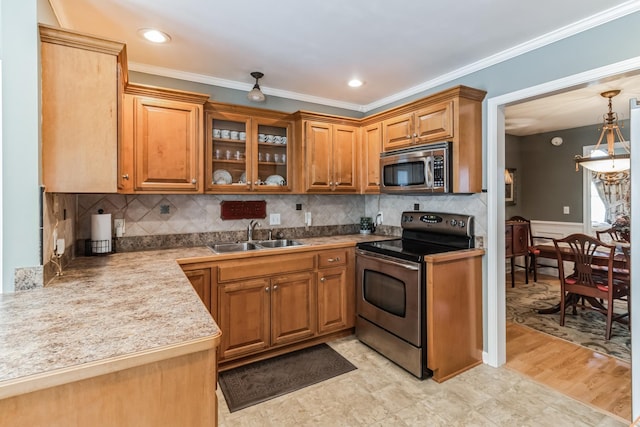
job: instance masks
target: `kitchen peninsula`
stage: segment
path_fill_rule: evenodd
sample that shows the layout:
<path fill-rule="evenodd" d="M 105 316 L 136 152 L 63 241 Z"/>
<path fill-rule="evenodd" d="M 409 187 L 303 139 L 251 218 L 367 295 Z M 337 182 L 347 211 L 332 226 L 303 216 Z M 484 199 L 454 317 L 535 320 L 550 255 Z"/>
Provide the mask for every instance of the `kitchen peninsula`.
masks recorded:
<path fill-rule="evenodd" d="M 183 257 L 198 257 L 212 254 L 208 248 L 200 247 L 117 254 L 76 259 L 63 275 L 44 288 L 0 296 L 0 341 L 4 350 L 0 365 L 0 426 L 134 425 L 217 425 L 216 372 L 216 353 L 221 331 L 195 293 L 176 260 Z"/>

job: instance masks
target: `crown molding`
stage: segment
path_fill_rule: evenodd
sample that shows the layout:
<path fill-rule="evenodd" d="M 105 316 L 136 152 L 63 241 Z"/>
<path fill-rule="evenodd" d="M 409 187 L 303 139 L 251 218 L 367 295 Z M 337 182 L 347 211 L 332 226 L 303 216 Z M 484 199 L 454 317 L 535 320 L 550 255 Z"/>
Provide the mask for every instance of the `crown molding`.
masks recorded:
<path fill-rule="evenodd" d="M 129 62 L 129 70 L 189 81 L 249 92 L 253 87 L 254 83 L 246 83 L 223 79 L 201 74 L 188 72 L 160 67 L 134 62 Z M 289 91 L 272 88 L 260 84 L 260 88 L 263 94 L 289 99 L 312 103 L 356 111 L 364 112 L 362 105 L 356 104 Z"/>

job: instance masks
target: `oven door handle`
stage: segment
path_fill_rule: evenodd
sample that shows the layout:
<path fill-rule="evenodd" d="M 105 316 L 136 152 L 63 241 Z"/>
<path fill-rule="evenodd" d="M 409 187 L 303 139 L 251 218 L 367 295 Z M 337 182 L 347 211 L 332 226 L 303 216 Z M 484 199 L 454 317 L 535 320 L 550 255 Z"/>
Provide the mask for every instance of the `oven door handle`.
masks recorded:
<path fill-rule="evenodd" d="M 355 254 L 365 257 L 377 259 L 385 262 L 386 263 L 390 264 L 413 271 L 420 271 L 420 266 L 415 263 L 410 262 L 406 263 L 400 262 L 390 257 L 374 253 L 359 249 L 357 249 Z"/>

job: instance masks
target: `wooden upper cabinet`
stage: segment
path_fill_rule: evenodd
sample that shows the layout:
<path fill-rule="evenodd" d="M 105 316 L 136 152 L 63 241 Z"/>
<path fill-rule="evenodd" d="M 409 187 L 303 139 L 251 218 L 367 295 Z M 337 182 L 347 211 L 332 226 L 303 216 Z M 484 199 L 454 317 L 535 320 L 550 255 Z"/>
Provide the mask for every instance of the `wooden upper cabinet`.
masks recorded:
<path fill-rule="evenodd" d="M 203 191 L 203 106 L 209 95 L 204 95 L 149 87 L 140 85 L 129 85 L 126 90 L 124 111 L 126 115 L 124 134 L 125 157 L 120 164 L 123 169 L 121 185 L 123 191 L 143 192 L 196 193 Z"/>
<path fill-rule="evenodd" d="M 457 193 L 477 193 L 482 191 L 482 102 L 486 94 L 484 91 L 464 86 L 457 86 L 452 88 L 372 116 L 366 120 L 382 120 L 382 151 L 386 152 L 441 141 L 451 142 L 451 150 L 452 192 Z"/>
<path fill-rule="evenodd" d="M 252 192 L 275 193 L 291 193 L 292 183 L 292 169 L 293 123 L 287 119 L 289 114 L 212 102 L 208 102 L 206 110 L 205 157 L 205 178 L 206 182 L 205 193 L 248 193 Z"/>
<path fill-rule="evenodd" d="M 413 137 L 414 131 L 413 121 L 414 113 L 406 113 L 387 119 L 383 123 L 383 145 L 384 151 L 388 151 L 409 146 L 415 141 Z"/>
<path fill-rule="evenodd" d="M 305 121 L 304 125 L 303 174 L 304 192 L 346 192 L 353 193 L 357 191 L 358 187 L 357 171 L 359 131 L 357 126 L 311 121 Z"/>
<path fill-rule="evenodd" d="M 306 170 L 306 184 L 305 186 L 307 191 L 316 189 L 321 190 L 330 190 L 332 182 L 332 166 L 331 162 L 332 150 L 332 125 L 325 123 L 307 122 L 305 126 L 305 138 L 306 142 L 305 149 L 305 163 L 303 169 Z"/>
<path fill-rule="evenodd" d="M 453 101 L 447 101 L 421 108 L 414 112 L 402 114 L 384 121 L 384 151 L 388 151 L 431 142 L 447 141 L 454 137 L 453 110 Z"/>
<path fill-rule="evenodd" d="M 362 138 L 361 145 L 361 172 L 360 193 L 379 193 L 380 187 L 380 156 L 382 140 L 382 123 L 375 123 L 363 127 L 361 131 Z"/>
<path fill-rule="evenodd" d="M 420 144 L 430 142 L 446 141 L 452 138 L 454 134 L 453 123 L 453 101 L 448 101 L 435 104 L 431 106 L 420 109 L 414 114 L 415 126 L 415 143 Z"/>
<path fill-rule="evenodd" d="M 42 86 L 42 177 L 46 192 L 95 193 L 113 193 L 117 191 L 120 100 L 123 86 L 127 79 L 126 64 L 126 48 L 123 43 L 100 39 L 67 30 L 40 25 Z"/>

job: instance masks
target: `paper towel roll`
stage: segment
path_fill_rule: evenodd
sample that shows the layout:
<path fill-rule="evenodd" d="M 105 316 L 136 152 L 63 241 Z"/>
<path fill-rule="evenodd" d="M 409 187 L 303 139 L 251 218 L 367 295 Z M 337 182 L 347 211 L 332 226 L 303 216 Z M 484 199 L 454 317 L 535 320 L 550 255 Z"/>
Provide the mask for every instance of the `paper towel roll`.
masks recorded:
<path fill-rule="evenodd" d="M 95 214 L 91 216 L 91 235 L 92 253 L 107 253 L 111 252 L 111 244 L 112 240 L 111 231 L 111 214 Z"/>

